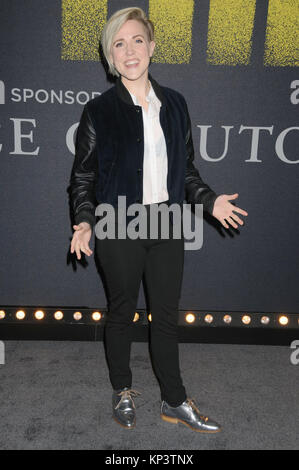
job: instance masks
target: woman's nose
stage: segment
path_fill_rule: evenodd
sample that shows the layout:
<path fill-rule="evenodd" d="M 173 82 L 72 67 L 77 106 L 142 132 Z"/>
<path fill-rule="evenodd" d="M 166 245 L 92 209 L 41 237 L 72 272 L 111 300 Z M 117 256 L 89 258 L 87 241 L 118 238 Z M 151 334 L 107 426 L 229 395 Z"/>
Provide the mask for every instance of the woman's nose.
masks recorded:
<path fill-rule="evenodd" d="M 134 53 L 134 45 L 129 43 L 127 46 L 126 51 L 127 54 L 130 55 L 133 53 Z"/>

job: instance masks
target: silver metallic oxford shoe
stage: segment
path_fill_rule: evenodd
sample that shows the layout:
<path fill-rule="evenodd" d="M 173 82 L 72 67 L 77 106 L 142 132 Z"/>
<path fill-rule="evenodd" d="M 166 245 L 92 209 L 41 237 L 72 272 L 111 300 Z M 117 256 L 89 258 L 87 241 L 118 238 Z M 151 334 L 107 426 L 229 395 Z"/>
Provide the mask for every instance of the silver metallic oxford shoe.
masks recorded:
<path fill-rule="evenodd" d="M 134 428 L 136 424 L 135 405 L 132 397 L 134 396 L 141 395 L 141 393 L 135 390 L 126 387 L 119 390 L 114 390 L 112 396 L 112 401 L 113 417 L 117 423 L 124 427 L 128 429 Z"/>
<path fill-rule="evenodd" d="M 197 432 L 214 433 L 221 431 L 220 425 L 211 419 L 200 414 L 199 410 L 195 403 L 193 399 L 187 398 L 180 406 L 176 407 L 172 407 L 168 405 L 165 401 L 162 401 L 161 410 L 161 418 L 165 421 L 173 423 L 177 423 L 180 422 L 191 428 L 193 430 Z"/>

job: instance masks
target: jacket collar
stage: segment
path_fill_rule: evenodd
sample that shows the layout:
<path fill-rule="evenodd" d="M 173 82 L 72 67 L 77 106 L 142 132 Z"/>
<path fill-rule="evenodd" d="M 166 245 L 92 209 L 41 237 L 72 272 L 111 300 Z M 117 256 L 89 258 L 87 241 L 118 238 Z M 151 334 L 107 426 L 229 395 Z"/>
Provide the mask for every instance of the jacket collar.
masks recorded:
<path fill-rule="evenodd" d="M 135 105 L 131 96 L 129 92 L 121 80 L 121 79 L 120 75 L 117 79 L 115 84 L 118 97 L 128 104 L 131 105 L 135 106 Z M 161 101 L 161 105 L 165 104 L 165 102 L 161 87 L 160 86 L 153 78 L 150 73 L 149 75 L 148 73 L 148 77 L 155 92 L 159 100 Z"/>

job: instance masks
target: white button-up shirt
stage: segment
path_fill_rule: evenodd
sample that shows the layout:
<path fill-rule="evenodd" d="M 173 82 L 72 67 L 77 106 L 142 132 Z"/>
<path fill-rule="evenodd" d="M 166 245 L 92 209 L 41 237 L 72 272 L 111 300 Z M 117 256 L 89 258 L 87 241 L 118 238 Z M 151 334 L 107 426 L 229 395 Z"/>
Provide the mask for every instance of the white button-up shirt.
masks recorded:
<path fill-rule="evenodd" d="M 160 124 L 159 115 L 161 104 L 155 93 L 150 83 L 150 90 L 145 100 L 149 103 L 147 112 L 142 106 L 144 134 L 144 149 L 143 172 L 143 204 L 151 204 L 165 201 L 169 199 L 169 195 L 167 189 L 167 175 L 168 169 L 167 152 L 165 138 Z M 129 92 L 135 105 L 140 105 L 137 98 L 133 94 Z"/>

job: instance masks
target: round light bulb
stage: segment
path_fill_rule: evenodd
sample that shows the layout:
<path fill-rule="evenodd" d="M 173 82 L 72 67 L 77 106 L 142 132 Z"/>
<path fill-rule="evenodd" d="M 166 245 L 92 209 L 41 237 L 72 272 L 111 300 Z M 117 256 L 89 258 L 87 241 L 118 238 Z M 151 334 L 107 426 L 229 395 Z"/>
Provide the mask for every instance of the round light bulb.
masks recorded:
<path fill-rule="evenodd" d="M 78 311 L 73 314 L 73 318 L 78 321 L 79 319 L 80 321 L 82 317 L 82 313 Z"/>
<path fill-rule="evenodd" d="M 228 324 L 231 323 L 232 319 L 232 318 L 231 316 L 227 314 L 228 315 L 224 315 L 223 320 L 224 322 Z"/>
<path fill-rule="evenodd" d="M 251 320 L 251 317 L 248 315 L 243 315 L 242 320 L 243 323 L 247 325 L 250 324 Z"/>
<path fill-rule="evenodd" d="M 19 320 L 21 320 L 25 318 L 25 312 L 22 310 L 20 310 L 16 312 L 16 318 Z"/>
<path fill-rule="evenodd" d="M 196 318 L 194 314 L 192 313 L 188 313 L 187 315 L 186 313 L 185 320 L 188 323 L 192 323 L 194 322 Z"/>
<path fill-rule="evenodd" d="M 204 319 L 206 323 L 212 323 L 213 321 L 213 316 L 209 314 L 207 314 Z"/>
<path fill-rule="evenodd" d="M 37 320 L 39 320 L 43 319 L 45 315 L 43 311 L 39 310 L 37 311 L 36 311 L 34 315 Z"/>
<path fill-rule="evenodd" d="M 281 315 L 279 318 L 279 323 L 283 326 L 287 325 L 289 321 L 288 317 L 284 315 Z"/>
<path fill-rule="evenodd" d="M 54 318 L 57 320 L 61 320 L 63 317 L 64 316 L 62 312 L 60 311 L 56 311 L 54 314 Z"/>
<path fill-rule="evenodd" d="M 94 321 L 99 321 L 102 317 L 102 316 L 101 312 L 97 311 L 96 311 L 92 313 L 92 317 Z"/>

